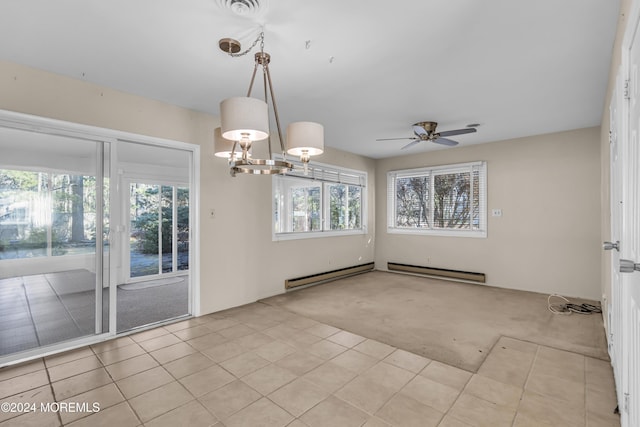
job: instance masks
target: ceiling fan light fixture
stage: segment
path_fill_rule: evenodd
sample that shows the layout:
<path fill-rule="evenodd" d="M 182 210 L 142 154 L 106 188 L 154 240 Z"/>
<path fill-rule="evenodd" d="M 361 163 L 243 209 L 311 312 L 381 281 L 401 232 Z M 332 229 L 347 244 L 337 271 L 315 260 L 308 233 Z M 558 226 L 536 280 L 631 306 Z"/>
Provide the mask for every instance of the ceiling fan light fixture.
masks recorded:
<path fill-rule="evenodd" d="M 422 141 L 432 142 L 438 144 L 452 147 L 458 145 L 458 142 L 447 138 L 447 137 L 451 136 L 467 134 L 477 132 L 476 128 L 468 124 L 466 128 L 439 132 L 435 132 L 438 124 L 439 123 L 432 121 L 415 122 L 412 126 L 415 137 L 403 138 L 388 138 L 376 139 L 379 141 L 408 139 L 413 141 L 400 149 L 406 149 L 413 146 Z"/>

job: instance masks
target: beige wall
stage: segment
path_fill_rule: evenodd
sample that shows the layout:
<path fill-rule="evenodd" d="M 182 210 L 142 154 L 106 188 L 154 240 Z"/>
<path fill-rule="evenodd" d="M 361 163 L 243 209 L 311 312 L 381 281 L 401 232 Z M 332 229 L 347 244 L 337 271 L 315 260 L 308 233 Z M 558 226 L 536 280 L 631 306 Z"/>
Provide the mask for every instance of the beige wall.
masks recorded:
<path fill-rule="evenodd" d="M 547 293 L 558 293 L 568 296 L 600 299 L 600 128 L 585 129 L 430 152 L 377 161 L 376 257 L 376 268 L 385 269 L 388 261 L 486 273 L 488 285 Z M 488 217 L 488 238 L 420 236 L 389 234 L 386 230 L 386 175 L 389 170 L 476 161 L 487 161 L 488 210 L 502 208 L 503 217 Z"/>
<path fill-rule="evenodd" d="M 200 221 L 201 263 L 200 267 L 201 287 L 201 314 L 247 303 L 283 292 L 285 279 L 352 265 L 373 261 L 374 209 L 374 160 L 331 149 L 321 156 L 316 160 L 369 172 L 369 231 L 367 235 L 277 242 L 271 242 L 271 180 L 267 177 L 240 176 L 234 179 L 229 176 L 225 161 L 211 156 L 213 129 L 220 123 L 217 117 L 102 87 L 85 82 L 6 62 L 0 62 L 0 109 L 185 142 L 201 146 L 201 190 Z M 214 219 L 209 218 L 208 212 L 215 208 L 216 215 Z"/>
<path fill-rule="evenodd" d="M 213 129 L 219 124 L 216 117 L 10 63 L 0 62 L 0 109 L 13 111 L 197 144 L 202 147 L 201 168 L 201 312 L 205 313 L 243 304 L 283 292 L 285 279 L 371 261 L 375 259 L 377 268 L 384 269 L 388 260 L 423 265 L 429 257 L 431 266 L 485 272 L 489 285 L 599 299 L 602 281 L 600 244 L 603 225 L 601 205 L 601 133 L 599 128 L 594 128 L 446 150 L 377 161 L 332 149 L 316 160 L 369 172 L 368 234 L 364 235 L 271 242 L 271 180 L 266 177 L 239 176 L 231 179 L 224 162 L 211 156 Z M 486 159 L 488 166 L 489 208 L 503 209 L 502 218 L 488 218 L 488 239 L 393 235 L 386 233 L 386 172 L 389 170 Z M 215 219 L 208 218 L 210 209 L 215 209 Z"/>
<path fill-rule="evenodd" d="M 203 216 L 202 223 L 203 240 L 210 239 L 215 243 L 207 255 L 203 254 L 202 280 L 205 285 L 215 278 L 216 287 L 207 288 L 213 293 L 204 299 L 216 301 L 213 310 L 238 305 L 283 292 L 285 279 L 312 274 L 373 261 L 374 249 L 374 160 L 329 148 L 324 154 L 313 159 L 319 162 L 337 165 L 368 172 L 368 234 L 312 239 L 304 239 L 272 242 L 271 219 L 272 190 L 270 178 L 247 176 L 230 177 L 226 164 L 210 157 L 203 159 L 202 168 L 213 170 L 212 180 L 216 185 L 203 185 L 203 194 L 208 191 L 207 202 L 203 202 L 203 210 L 215 209 L 216 218 L 211 220 Z"/>

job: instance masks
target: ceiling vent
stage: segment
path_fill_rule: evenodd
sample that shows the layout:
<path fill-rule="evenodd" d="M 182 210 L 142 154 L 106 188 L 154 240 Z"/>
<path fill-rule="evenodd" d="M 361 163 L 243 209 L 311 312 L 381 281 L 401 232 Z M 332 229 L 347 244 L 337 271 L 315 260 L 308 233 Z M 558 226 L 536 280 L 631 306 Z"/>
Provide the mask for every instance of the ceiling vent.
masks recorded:
<path fill-rule="evenodd" d="M 220 7 L 225 10 L 229 11 L 236 15 L 244 17 L 254 17 L 263 13 L 267 6 L 267 0 L 217 0 Z"/>

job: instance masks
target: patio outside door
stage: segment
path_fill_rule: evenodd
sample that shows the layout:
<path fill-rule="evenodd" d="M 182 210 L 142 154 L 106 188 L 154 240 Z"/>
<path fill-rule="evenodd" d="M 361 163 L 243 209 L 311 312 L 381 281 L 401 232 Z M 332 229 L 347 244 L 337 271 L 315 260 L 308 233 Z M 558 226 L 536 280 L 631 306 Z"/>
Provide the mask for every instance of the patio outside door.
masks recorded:
<path fill-rule="evenodd" d="M 118 273 L 116 329 L 118 333 L 189 315 L 191 311 L 190 239 L 192 210 L 191 173 L 193 169 L 193 153 L 179 148 L 122 141 L 117 148 L 121 192 L 120 196 L 123 230 L 121 242 L 117 246 L 122 250 L 121 265 Z"/>

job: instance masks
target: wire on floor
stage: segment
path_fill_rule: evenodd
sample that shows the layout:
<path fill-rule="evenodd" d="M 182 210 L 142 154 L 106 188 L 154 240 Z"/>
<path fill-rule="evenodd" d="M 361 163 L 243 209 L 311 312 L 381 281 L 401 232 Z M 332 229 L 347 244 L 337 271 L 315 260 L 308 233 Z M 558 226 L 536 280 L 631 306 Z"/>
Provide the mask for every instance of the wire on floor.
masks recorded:
<path fill-rule="evenodd" d="M 552 294 L 548 296 L 548 308 L 550 312 L 560 315 L 570 315 L 574 313 L 581 314 L 601 313 L 601 307 L 586 303 L 578 304 L 572 303 L 569 299 L 557 294 Z M 551 302 L 553 298 L 562 302 Z"/>

